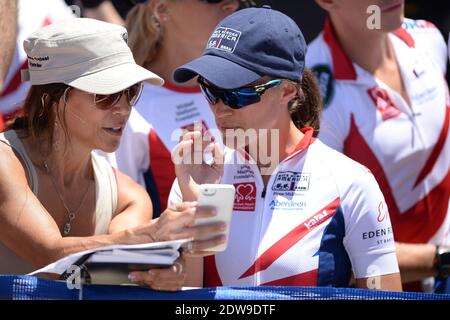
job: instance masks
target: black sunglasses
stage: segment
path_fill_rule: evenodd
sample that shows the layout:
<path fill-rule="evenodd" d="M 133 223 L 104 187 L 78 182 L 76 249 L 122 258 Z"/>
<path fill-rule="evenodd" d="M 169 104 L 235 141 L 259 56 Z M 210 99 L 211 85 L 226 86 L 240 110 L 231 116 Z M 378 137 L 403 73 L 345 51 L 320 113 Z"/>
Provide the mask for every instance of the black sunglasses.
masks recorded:
<path fill-rule="evenodd" d="M 261 97 L 268 89 L 279 86 L 283 80 L 277 79 L 271 80 L 266 83 L 259 85 L 244 87 L 236 89 L 232 89 L 228 90 L 215 87 L 205 82 L 205 81 L 202 77 L 198 77 L 198 82 L 202 91 L 208 102 L 212 105 L 216 104 L 219 98 L 225 104 L 233 109 L 240 109 L 246 106 L 259 102 L 261 99 Z"/>

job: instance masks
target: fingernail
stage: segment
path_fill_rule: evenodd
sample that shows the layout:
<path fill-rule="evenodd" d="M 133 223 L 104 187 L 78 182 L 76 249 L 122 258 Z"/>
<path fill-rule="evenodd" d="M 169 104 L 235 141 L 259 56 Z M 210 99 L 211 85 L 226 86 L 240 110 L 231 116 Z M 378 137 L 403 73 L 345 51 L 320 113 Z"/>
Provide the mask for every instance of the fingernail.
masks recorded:
<path fill-rule="evenodd" d="M 227 228 L 227 224 L 225 223 L 221 223 L 220 225 L 220 229 L 221 231 L 225 231 Z"/>
<path fill-rule="evenodd" d="M 218 211 L 217 213 L 217 209 L 212 209 L 212 214 L 217 215 Z"/>
<path fill-rule="evenodd" d="M 226 241 L 226 236 L 225 235 L 221 235 L 219 239 L 221 243 L 222 243 Z"/>

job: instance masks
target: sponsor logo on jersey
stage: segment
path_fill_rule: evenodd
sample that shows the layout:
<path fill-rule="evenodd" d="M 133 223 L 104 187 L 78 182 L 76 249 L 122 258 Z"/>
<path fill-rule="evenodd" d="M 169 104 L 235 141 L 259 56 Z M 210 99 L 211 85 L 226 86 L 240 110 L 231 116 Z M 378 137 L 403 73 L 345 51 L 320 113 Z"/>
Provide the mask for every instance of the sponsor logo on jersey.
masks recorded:
<path fill-rule="evenodd" d="M 382 222 L 387 219 L 388 221 L 389 217 L 389 214 L 388 209 L 386 203 L 382 202 L 380 202 L 378 208 L 378 212 L 377 221 L 381 223 Z"/>
<path fill-rule="evenodd" d="M 249 165 L 245 164 L 243 165 L 241 165 L 234 176 L 234 180 L 240 180 L 244 179 L 248 181 L 250 179 L 254 179 L 255 175 L 254 171 L 252 169 Z"/>
<path fill-rule="evenodd" d="M 274 182 L 272 186 L 272 190 L 276 192 L 283 191 L 298 192 L 309 191 L 310 179 L 311 174 L 307 173 L 296 172 L 290 171 L 286 171 L 284 172 L 278 172 L 275 178 Z"/>
<path fill-rule="evenodd" d="M 307 202 L 303 201 L 295 201 L 291 200 L 285 201 L 281 201 L 277 199 L 275 199 L 270 202 L 269 206 L 271 210 L 293 211 L 303 210 L 307 206 Z"/>
<path fill-rule="evenodd" d="M 329 215 L 334 213 L 334 211 L 330 210 L 323 210 L 323 211 L 316 214 L 312 217 L 307 220 L 304 224 L 305 227 L 309 230 L 310 230 L 325 220 L 329 217 Z"/>
<path fill-rule="evenodd" d="M 385 121 L 400 115 L 400 111 L 394 104 L 389 96 L 388 92 L 384 89 L 379 87 L 367 88 L 367 92 L 369 96 L 382 116 L 383 121 Z"/>
<path fill-rule="evenodd" d="M 229 28 L 223 27 L 218 27 L 213 33 L 207 43 L 206 49 L 212 49 L 219 50 L 231 53 L 233 53 L 239 41 L 241 35 L 240 31 Z"/>
<path fill-rule="evenodd" d="M 382 228 L 370 231 L 364 232 L 363 231 L 362 238 L 364 240 L 366 240 L 376 238 L 385 237 L 391 235 L 392 235 L 392 228 L 390 227 L 386 227 L 388 228 Z"/>
<path fill-rule="evenodd" d="M 256 204 L 256 198 L 257 190 L 255 182 L 245 182 L 243 183 L 236 183 L 234 184 L 236 192 L 235 194 L 234 211 L 254 211 Z"/>

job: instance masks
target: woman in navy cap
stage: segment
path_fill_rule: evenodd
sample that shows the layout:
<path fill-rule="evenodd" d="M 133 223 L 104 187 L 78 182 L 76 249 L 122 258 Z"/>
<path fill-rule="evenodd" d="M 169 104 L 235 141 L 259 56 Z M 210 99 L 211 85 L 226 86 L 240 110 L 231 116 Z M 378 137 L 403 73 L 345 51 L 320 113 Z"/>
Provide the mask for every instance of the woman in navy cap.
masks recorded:
<path fill-rule="evenodd" d="M 312 74 L 304 68 L 305 62 L 306 46 L 302 33 L 292 19 L 279 12 L 265 7 L 244 9 L 224 19 L 211 35 L 206 49 L 201 57 L 177 69 L 174 75 L 176 81 L 184 82 L 196 77 L 209 103 L 226 146 L 223 153 L 214 141 L 203 141 L 199 132 L 187 133 L 172 154 L 176 167 L 177 181 L 174 185 L 170 199 L 172 203 L 198 199 L 198 185 L 205 183 L 233 184 L 236 192 L 227 250 L 205 258 L 203 270 L 199 259 L 196 271 L 204 274 L 198 278 L 207 286 L 232 285 L 242 286 L 263 285 L 301 286 L 348 286 L 353 273 L 357 287 L 388 290 L 402 290 L 388 210 L 377 183 L 369 170 L 323 144 L 316 137 L 319 131 L 320 95 Z M 196 143 L 203 147 L 202 163 L 192 163 L 197 157 Z M 210 151 L 214 160 L 208 161 Z"/>

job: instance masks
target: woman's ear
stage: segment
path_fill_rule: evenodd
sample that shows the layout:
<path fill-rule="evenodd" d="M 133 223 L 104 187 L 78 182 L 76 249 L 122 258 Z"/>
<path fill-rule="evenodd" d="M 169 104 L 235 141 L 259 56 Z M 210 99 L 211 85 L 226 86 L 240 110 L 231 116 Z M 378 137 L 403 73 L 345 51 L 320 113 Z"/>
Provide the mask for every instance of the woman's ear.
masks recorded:
<path fill-rule="evenodd" d="M 224 11 L 228 15 L 236 11 L 239 7 L 239 1 L 235 0 L 225 0 L 227 1 L 222 1 L 221 7 L 222 11 Z"/>
<path fill-rule="evenodd" d="M 298 94 L 298 90 L 296 84 L 292 82 L 288 81 L 283 81 L 281 88 L 282 90 L 282 97 L 281 95 L 282 102 L 283 104 L 287 104 Z"/>
<path fill-rule="evenodd" d="M 149 1 L 148 5 L 155 16 L 160 22 L 161 23 L 165 22 L 169 20 L 169 12 L 167 3 L 164 1 Z"/>

